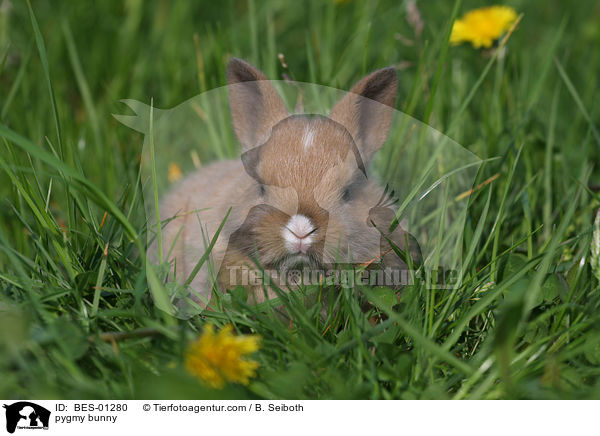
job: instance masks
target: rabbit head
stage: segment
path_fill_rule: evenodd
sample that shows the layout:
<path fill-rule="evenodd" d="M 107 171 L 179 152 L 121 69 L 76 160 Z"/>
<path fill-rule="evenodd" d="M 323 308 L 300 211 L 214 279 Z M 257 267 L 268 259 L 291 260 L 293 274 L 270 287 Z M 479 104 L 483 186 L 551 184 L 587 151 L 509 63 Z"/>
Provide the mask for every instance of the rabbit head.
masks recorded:
<path fill-rule="evenodd" d="M 255 254 L 263 265 L 289 268 L 303 264 L 318 266 L 338 260 L 346 261 L 349 254 L 355 259 L 369 260 L 379 250 L 379 234 L 367 220 L 370 209 L 381 196 L 382 189 L 366 176 L 366 168 L 374 154 L 384 143 L 391 123 L 397 90 L 397 76 L 394 68 L 385 68 L 374 72 L 363 78 L 334 107 L 328 116 L 299 114 L 290 114 L 276 90 L 263 74 L 251 65 L 239 59 L 233 59 L 228 66 L 229 96 L 234 129 L 243 148 L 242 163 L 255 184 L 248 188 L 253 205 L 243 225 L 232 235 L 230 243 L 249 254 Z"/>

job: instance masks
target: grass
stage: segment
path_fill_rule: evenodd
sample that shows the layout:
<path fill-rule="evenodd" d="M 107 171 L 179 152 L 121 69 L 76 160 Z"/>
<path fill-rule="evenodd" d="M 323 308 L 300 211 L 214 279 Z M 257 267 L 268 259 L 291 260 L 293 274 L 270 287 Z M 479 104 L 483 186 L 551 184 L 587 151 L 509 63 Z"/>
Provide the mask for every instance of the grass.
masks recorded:
<path fill-rule="evenodd" d="M 600 7 L 595 2 L 509 1 L 524 17 L 497 57 L 466 46 L 448 47 L 447 36 L 454 8 L 461 14 L 479 3 L 417 3 L 425 26 L 420 36 L 408 19 L 404 2 L 310 1 L 306 5 L 279 0 L 211 2 L 199 7 L 187 2 L 140 1 L 82 3 L 41 1 L 17 2 L 0 14 L 0 148 L 0 288 L 0 398 L 595 398 L 600 398 L 600 289 L 590 267 L 590 248 L 600 180 L 595 164 L 600 156 L 598 93 Z M 224 309 L 183 321 L 158 310 L 150 297 L 143 258 L 146 229 L 140 169 L 143 136 L 121 124 L 110 115 L 127 112 L 120 99 L 135 99 L 158 108 L 170 108 L 206 90 L 224 85 L 224 68 L 230 55 L 248 59 L 272 78 L 283 77 L 345 89 L 369 71 L 392 64 L 399 67 L 400 89 L 397 108 L 441 131 L 484 160 L 468 202 L 460 252 L 454 260 L 462 266 L 463 286 L 451 292 L 431 291 L 420 282 L 405 289 L 398 304 L 377 288 L 355 288 L 334 293 L 338 310 L 322 321 L 319 306 L 305 307 L 299 295 L 281 296 L 295 322 L 285 326 L 267 310 L 247 305 L 240 290 L 227 294 L 220 303 Z M 263 346 L 254 358 L 261 363 L 257 378 L 248 386 L 230 385 L 220 391 L 209 390 L 182 369 L 184 349 L 208 321 L 220 326 L 230 322 L 239 333 L 260 333 Z M 361 308 L 361 300 L 368 299 L 386 319 L 373 327 Z M 230 149 L 211 151 L 216 156 L 229 156 Z M 280 62 L 277 53 L 284 53 L 287 69 Z"/>

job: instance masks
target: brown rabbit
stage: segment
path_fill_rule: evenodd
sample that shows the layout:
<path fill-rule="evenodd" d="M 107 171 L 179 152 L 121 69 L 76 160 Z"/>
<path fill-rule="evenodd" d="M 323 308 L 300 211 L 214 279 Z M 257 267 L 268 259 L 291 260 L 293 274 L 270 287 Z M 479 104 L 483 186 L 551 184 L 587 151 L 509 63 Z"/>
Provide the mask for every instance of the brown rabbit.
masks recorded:
<path fill-rule="evenodd" d="M 237 286 L 242 267 L 254 268 L 257 262 L 266 270 L 286 271 L 298 267 L 320 269 L 337 261 L 359 263 L 395 254 L 381 253 L 386 243 L 378 229 L 387 232 L 394 210 L 374 205 L 382 196 L 383 189 L 366 175 L 365 167 L 384 142 L 391 124 L 397 91 L 397 76 L 394 68 L 383 68 L 363 78 L 335 106 L 328 117 L 315 115 L 291 115 L 276 90 L 261 72 L 243 60 L 231 59 L 227 71 L 230 105 L 234 128 L 243 150 L 242 159 L 216 162 L 189 176 L 164 197 L 160 206 L 161 220 L 170 220 L 163 230 L 163 245 L 166 251 L 172 247 L 171 260 L 179 282 L 187 279 L 229 209 L 230 215 L 212 251 L 213 257 L 218 260 L 215 270 L 216 285 L 222 290 Z M 190 284 L 204 304 L 210 300 L 214 283 L 205 264 Z M 389 237 L 403 250 L 405 233 L 399 225 Z M 254 302 L 264 301 L 263 286 L 250 285 L 251 295 Z"/>

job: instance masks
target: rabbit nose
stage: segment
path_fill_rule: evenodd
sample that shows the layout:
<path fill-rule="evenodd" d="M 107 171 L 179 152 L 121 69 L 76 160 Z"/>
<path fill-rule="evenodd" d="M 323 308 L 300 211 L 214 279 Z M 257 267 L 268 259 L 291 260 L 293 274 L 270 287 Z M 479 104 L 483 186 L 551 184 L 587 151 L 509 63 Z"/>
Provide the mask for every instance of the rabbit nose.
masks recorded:
<path fill-rule="evenodd" d="M 286 249 L 292 254 L 303 253 L 305 254 L 313 243 L 314 238 L 313 234 L 317 230 L 309 218 L 303 215 L 297 214 L 292 216 L 282 230 L 282 234 L 285 244 Z"/>

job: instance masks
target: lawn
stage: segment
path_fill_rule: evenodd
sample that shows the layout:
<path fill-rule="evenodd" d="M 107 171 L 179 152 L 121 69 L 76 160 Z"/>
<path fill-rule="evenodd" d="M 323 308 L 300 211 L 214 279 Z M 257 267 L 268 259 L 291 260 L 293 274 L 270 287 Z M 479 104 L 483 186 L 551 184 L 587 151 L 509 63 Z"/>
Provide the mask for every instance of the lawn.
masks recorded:
<path fill-rule="evenodd" d="M 437 2 L 330 0 L 300 2 L 270 1 L 177 2 L 137 0 L 90 2 L 4 0 L 0 15 L 0 398 L 86 398 L 109 399 L 158 398 L 379 399 L 600 399 L 600 221 L 593 225 L 599 205 L 600 177 L 596 164 L 600 157 L 600 4 L 593 1 L 508 1 L 521 17 L 510 36 L 488 49 L 448 43 L 453 20 L 483 2 Z M 347 90 L 368 72 L 391 65 L 399 71 L 397 110 L 450 138 L 482 161 L 465 204 L 457 252 L 443 252 L 458 268 L 463 281 L 454 290 L 435 289 L 418 279 L 390 302 L 386 290 L 364 287 L 318 289 L 333 296 L 325 316 L 319 302 L 307 305 L 296 294 L 281 299 L 294 320 L 285 324 L 267 308 L 250 306 L 239 289 L 226 293 L 217 309 L 183 320 L 157 308 L 148 287 L 146 264 L 147 221 L 143 201 L 147 180 L 142 170 L 145 135 L 119 122 L 112 114 L 134 115 L 121 99 L 134 99 L 159 110 L 173 108 L 197 95 L 225 85 L 225 68 L 232 56 L 247 59 L 272 79 L 294 80 Z M 229 323 L 238 335 L 260 335 L 260 349 L 250 357 L 260 365 L 248 385 L 231 383 L 214 390 L 185 369 L 186 350 L 208 322 L 220 329 Z M 202 161 L 236 155 L 232 144 L 224 148 L 212 147 Z M 388 147 L 375 159 L 381 173 L 398 155 Z"/>

